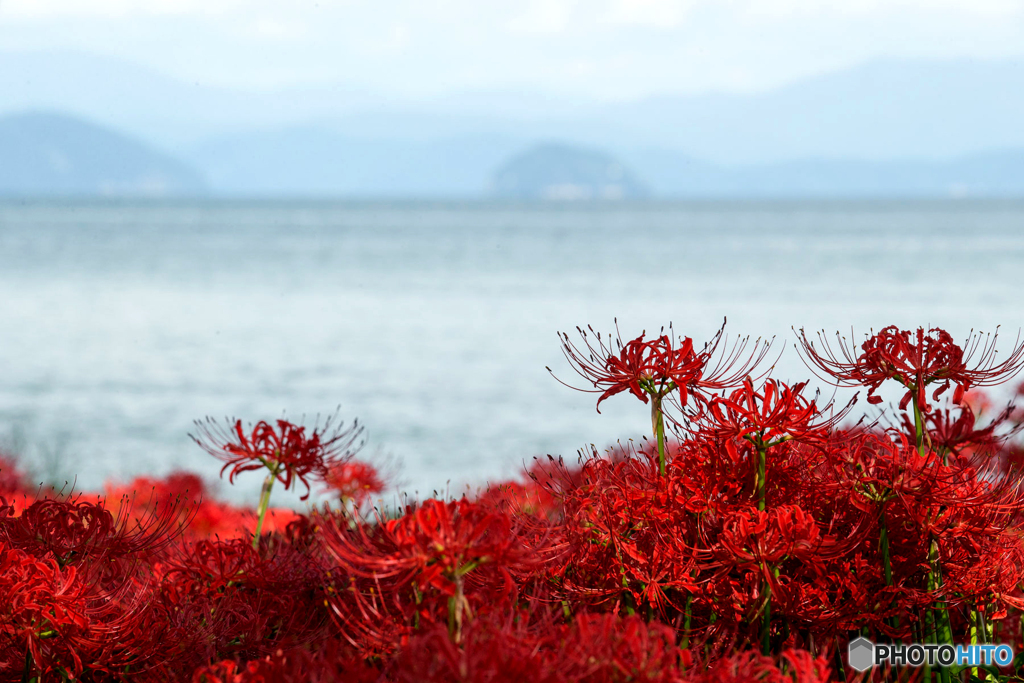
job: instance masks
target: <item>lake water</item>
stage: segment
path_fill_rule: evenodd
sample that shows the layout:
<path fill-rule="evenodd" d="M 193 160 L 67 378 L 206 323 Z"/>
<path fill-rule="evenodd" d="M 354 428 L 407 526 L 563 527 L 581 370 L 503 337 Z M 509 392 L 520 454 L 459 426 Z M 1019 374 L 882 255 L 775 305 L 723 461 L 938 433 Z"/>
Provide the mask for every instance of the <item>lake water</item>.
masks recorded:
<path fill-rule="evenodd" d="M 556 331 L 588 325 L 607 331 L 617 316 L 624 337 L 673 322 L 676 330 L 702 342 L 727 318 L 730 332 L 777 337 L 779 378 L 804 380 L 810 375 L 793 350 L 791 326 L 860 332 L 890 324 L 943 326 L 959 337 L 1002 324 L 1007 348 L 1024 322 L 1020 285 L 1024 268 L 1024 203 L 748 203 L 556 205 L 341 203 L 0 203 L 0 435 L 28 456 L 35 469 L 77 473 L 79 488 L 99 487 L 106 480 L 187 467 L 216 478 L 218 464 L 187 439 L 194 419 L 209 415 L 257 419 L 331 412 L 339 403 L 344 416 L 358 416 L 370 435 L 366 453 L 400 462 L 403 487 L 424 494 L 449 486 L 452 491 L 512 474 L 536 454 L 574 455 L 579 447 L 642 435 L 649 424 L 646 407 L 627 395 L 608 400 L 597 415 L 593 396 L 568 390 L 548 375 L 545 365 L 570 382 L 574 379 L 559 350 Z M 254 500 L 261 477 L 253 474 L 227 496 Z"/>

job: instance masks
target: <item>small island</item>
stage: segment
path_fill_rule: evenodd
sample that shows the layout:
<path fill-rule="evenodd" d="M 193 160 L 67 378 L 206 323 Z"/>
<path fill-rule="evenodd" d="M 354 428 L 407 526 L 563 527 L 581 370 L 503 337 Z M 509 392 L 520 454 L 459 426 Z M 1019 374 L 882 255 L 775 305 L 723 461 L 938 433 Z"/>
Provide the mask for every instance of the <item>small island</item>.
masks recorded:
<path fill-rule="evenodd" d="M 510 159 L 495 172 L 492 182 L 492 191 L 495 196 L 508 199 L 535 199 L 561 201 L 582 200 L 615 200 L 643 198 L 650 195 L 646 185 L 623 164 L 609 154 L 598 150 L 561 144 L 547 143 L 534 146 Z"/>

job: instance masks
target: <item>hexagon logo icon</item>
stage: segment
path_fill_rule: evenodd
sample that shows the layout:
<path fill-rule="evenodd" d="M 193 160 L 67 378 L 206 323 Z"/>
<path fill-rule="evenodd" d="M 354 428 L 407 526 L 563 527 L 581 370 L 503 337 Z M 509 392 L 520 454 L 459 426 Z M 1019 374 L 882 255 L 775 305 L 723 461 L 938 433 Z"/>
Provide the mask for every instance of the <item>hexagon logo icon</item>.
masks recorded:
<path fill-rule="evenodd" d="M 873 666 L 874 662 L 874 645 L 868 640 L 862 637 L 849 642 L 848 649 L 848 662 L 851 667 L 859 672 L 865 671 Z"/>

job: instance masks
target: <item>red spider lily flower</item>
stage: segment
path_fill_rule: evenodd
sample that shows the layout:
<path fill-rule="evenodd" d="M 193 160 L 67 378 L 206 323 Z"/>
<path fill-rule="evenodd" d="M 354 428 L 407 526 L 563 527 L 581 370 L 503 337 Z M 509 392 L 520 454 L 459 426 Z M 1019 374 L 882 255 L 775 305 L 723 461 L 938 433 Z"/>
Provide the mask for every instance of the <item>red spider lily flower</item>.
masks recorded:
<path fill-rule="evenodd" d="M 416 619 L 436 620 L 440 617 L 431 605 L 439 601 L 446 606 L 449 628 L 457 641 L 465 618 L 505 604 L 517 592 L 515 576 L 527 573 L 549 561 L 553 551 L 540 539 L 527 534 L 522 522 L 503 512 L 464 499 L 450 502 L 428 500 L 397 519 L 379 521 L 374 527 L 360 522 L 350 529 L 348 522 L 342 527 L 333 519 L 323 519 L 326 545 L 340 567 L 353 580 L 352 591 L 334 603 L 335 612 L 341 617 L 353 609 L 362 614 L 388 612 L 397 606 L 400 613 L 409 607 L 398 596 L 413 592 L 418 609 Z M 389 606 L 381 603 L 382 583 L 399 601 Z M 356 578 L 371 582 L 362 587 L 356 585 Z M 339 624 L 347 630 L 357 625 L 350 622 Z M 381 623 L 386 629 L 394 626 L 387 618 Z"/>
<path fill-rule="evenodd" d="M 954 526 L 962 527 L 968 514 L 973 520 L 971 530 L 980 534 L 1003 529 L 1015 520 L 1021 505 L 1022 490 L 1019 482 L 1005 480 L 992 470 L 975 468 L 975 458 L 968 454 L 951 453 L 944 456 L 930 450 L 922 452 L 910 443 L 906 434 L 894 440 L 866 433 L 842 449 L 835 449 L 831 456 L 840 484 L 850 490 L 849 503 L 865 511 L 877 510 L 878 506 L 886 505 L 890 514 L 899 514 L 905 526 L 941 535 Z"/>
<path fill-rule="evenodd" d="M 704 437 L 721 438 L 744 438 L 760 446 L 769 446 L 792 439 L 813 443 L 824 443 L 833 428 L 852 409 L 853 401 L 837 413 L 823 415 L 833 407 L 831 403 L 821 408 L 802 394 L 808 383 L 804 382 L 790 386 L 772 379 L 765 380 L 760 391 L 756 390 L 749 376 L 741 386 L 726 397 L 715 396 L 710 402 L 699 431 Z"/>
<path fill-rule="evenodd" d="M 557 574 L 563 591 L 573 602 L 592 608 L 606 608 L 622 600 L 650 606 L 659 613 L 682 610 L 686 595 L 695 589 L 695 552 L 692 547 L 697 539 L 696 517 L 688 510 L 686 492 L 677 491 L 675 466 L 669 478 L 659 477 L 654 453 L 640 452 L 631 457 L 613 460 L 592 455 L 584 462 L 573 486 L 560 493 L 564 517 L 557 531 L 567 547 Z"/>
<path fill-rule="evenodd" d="M 967 405 L 976 417 L 981 417 L 993 407 L 993 402 L 987 393 L 977 389 L 965 391 L 961 405 Z"/>
<path fill-rule="evenodd" d="M 651 396 L 660 398 L 677 392 L 680 404 L 685 407 L 691 395 L 730 387 L 747 374 L 767 355 L 770 345 L 757 340 L 753 343 L 750 353 L 746 354 L 749 338 L 739 340 L 717 360 L 713 367 L 709 365 L 724 337 L 724 325 L 700 352 L 695 351 L 692 338 L 684 337 L 674 340 L 671 325 L 668 333 L 651 340 L 644 340 L 645 333 L 625 344 L 617 331 L 614 339 L 595 332 L 591 326 L 587 328 L 593 338 L 581 328 L 576 328 L 582 339 L 582 346 L 575 345 L 564 332 L 559 334 L 563 353 L 573 369 L 593 385 L 594 389 L 582 389 L 566 384 L 575 390 L 600 392 L 597 408 L 604 400 L 627 390 L 646 404 Z"/>
<path fill-rule="evenodd" d="M 777 564 L 787 559 L 807 560 L 824 557 L 830 552 L 835 552 L 836 539 L 823 538 L 816 520 L 798 506 L 782 505 L 762 512 L 750 506 L 733 511 L 724 519 L 717 543 L 732 564 L 756 564 L 763 568 Z"/>
<path fill-rule="evenodd" d="M 234 660 L 228 660 L 198 668 L 192 674 L 192 683 L 334 683 L 341 681 L 348 683 L 378 683 L 382 674 L 359 659 L 354 657 L 334 641 L 318 643 L 315 650 L 304 648 L 278 649 L 269 655 L 242 663 Z"/>
<path fill-rule="evenodd" d="M 620 681 L 642 681 L 646 683 L 683 683 L 681 665 L 693 663 L 689 653 L 676 646 L 676 633 L 670 626 L 654 621 L 649 623 L 637 615 L 622 617 L 617 614 L 582 614 L 577 616 L 569 630 L 562 655 L 565 661 L 562 665 L 567 680 L 600 683 Z"/>
<path fill-rule="evenodd" d="M 883 400 L 874 393 L 886 379 L 895 379 L 908 390 L 899 404 L 903 410 L 915 396 L 920 410 L 927 413 L 930 409 L 926 399 L 926 385 L 939 384 L 932 394 L 933 401 L 954 384 L 953 403 L 963 403 L 964 393 L 973 387 L 998 385 L 1014 375 L 1024 366 L 1024 344 L 1017 343 L 1005 361 L 997 362 L 995 345 L 999 335 L 971 335 L 963 347 L 957 345 L 946 331 L 934 327 L 927 332 L 922 327 L 913 332 L 889 326 L 870 337 L 860 346 L 860 353 L 837 335 L 839 353 L 834 352 L 820 332 L 818 336 L 822 349 L 818 351 L 802 330 L 799 334 L 800 347 L 809 366 L 823 371 L 828 377 L 822 378 L 842 386 L 865 386 L 869 388 L 868 401 L 876 405 Z"/>
<path fill-rule="evenodd" d="M 524 615 L 516 613 L 507 617 L 478 618 L 468 626 L 462 644 L 454 644 L 443 629 L 434 627 L 411 639 L 397 656 L 396 681 L 402 683 L 517 683 L 524 681 L 543 683 L 616 683 L 628 681 L 650 683 L 683 683 L 682 666 L 693 663 L 688 653 L 676 647 L 674 629 L 664 624 L 647 622 L 637 615 L 623 617 L 617 614 L 578 614 L 568 626 L 546 619 L 534 624 Z"/>
<path fill-rule="evenodd" d="M 196 422 L 199 436 L 191 435 L 194 441 L 210 454 L 225 462 L 220 474 L 230 468 L 229 483 L 240 473 L 267 468 L 288 490 L 296 479 L 306 487 L 305 500 L 310 494 L 309 478 L 323 479 L 331 468 L 351 458 L 360 447 L 363 428 L 356 422 L 347 428 L 343 422 L 335 422 L 337 415 L 332 415 L 321 425 L 316 425 L 307 434 L 307 428 L 284 420 L 276 420 L 276 426 L 261 420 L 247 434 L 240 419 L 222 424 L 210 418 Z"/>
<path fill-rule="evenodd" d="M 42 499 L 31 504 L 19 517 L 7 520 L 0 529 L 0 535 L 12 545 L 40 557 L 50 554 L 62 567 L 72 563 L 88 562 L 98 566 L 107 566 L 110 561 L 122 558 L 138 559 L 155 556 L 174 542 L 188 525 L 192 513 L 177 499 L 166 500 L 139 516 L 132 516 L 132 506 L 126 498 L 118 503 L 118 516 L 114 517 L 103 504 L 79 500 Z"/>
<path fill-rule="evenodd" d="M 279 648 L 316 640 L 324 636 L 331 622 L 322 587 L 329 580 L 321 556 L 299 540 L 286 540 L 276 536 L 264 538 L 258 550 L 242 539 L 227 541 L 202 541 L 183 549 L 179 557 L 168 563 L 161 589 L 161 601 L 168 615 L 170 633 L 165 640 L 176 644 L 178 657 L 196 664 L 230 656 L 269 654 Z"/>
<path fill-rule="evenodd" d="M 815 588 L 822 585 L 821 576 L 828 576 L 833 562 L 848 556 L 862 544 L 867 526 L 861 518 L 859 525 L 840 536 L 797 505 L 782 505 L 762 511 L 747 505 L 726 515 L 711 547 L 711 551 L 724 570 L 734 577 L 737 571 L 747 576 L 746 582 L 749 586 L 754 575 L 762 582 L 755 600 L 752 595 L 742 602 L 748 615 L 760 610 L 764 603 L 764 596 L 771 595 L 771 611 L 784 611 L 794 594 L 805 590 L 805 583 Z M 805 595 L 803 609 L 808 601 Z"/>
<path fill-rule="evenodd" d="M 409 640 L 396 656 L 393 676 L 395 683 L 518 683 L 522 681 L 541 683 L 569 683 L 555 664 L 549 641 L 564 630 L 556 624 L 543 624 L 546 628 L 533 628 L 525 616 L 514 612 L 511 617 L 482 617 L 467 624 L 462 642 L 457 644 L 452 641 L 447 630 L 442 625 L 433 625 Z"/>
<path fill-rule="evenodd" d="M 923 416 L 924 441 L 940 454 L 945 453 L 987 455 L 994 453 L 1000 445 L 1024 428 L 1024 424 L 1012 424 L 1011 419 L 1017 410 L 1013 405 L 1009 406 L 986 426 L 976 430 L 976 414 L 969 405 L 963 404 L 959 408 L 959 414 L 954 418 L 949 409 L 930 411 Z M 903 413 L 903 425 L 906 433 L 916 439 L 917 435 L 915 425 L 910 416 Z"/>
<path fill-rule="evenodd" d="M 685 405 L 690 388 L 702 379 L 706 356 L 694 352 L 692 338 L 682 338 L 677 347 L 667 334 L 651 340 L 644 340 L 644 334 L 624 344 L 617 340 L 618 353 L 607 347 L 598 333 L 596 350 L 584 332 L 580 331 L 588 351 L 583 352 L 570 342 L 567 335 L 561 335 L 563 352 L 575 370 L 594 385 L 596 391 L 603 391 L 597 402 L 597 410 L 604 400 L 626 390 L 647 404 L 651 395 L 663 395 L 678 389 L 681 403 Z"/>
<path fill-rule="evenodd" d="M 506 514 L 466 500 L 446 502 L 432 499 L 424 502 L 401 517 L 384 522 L 371 536 L 363 525 L 359 525 L 357 534 L 350 534 L 339 530 L 327 536 L 328 546 L 343 568 L 353 574 L 370 578 L 402 575 L 414 580 L 422 591 L 431 586 L 449 595 L 454 595 L 456 580 L 485 565 L 493 565 L 506 575 L 508 567 L 523 563 L 526 567 L 541 560 L 532 557 L 535 550 L 523 547 L 514 521 Z"/>
<path fill-rule="evenodd" d="M 257 520 L 251 509 L 234 506 L 216 499 L 199 476 L 188 472 L 174 472 L 163 478 L 137 477 L 127 484 L 108 482 L 105 487 L 107 508 L 117 516 L 124 514 L 123 506 L 128 505 L 130 522 L 147 527 L 149 518 L 159 515 L 170 504 L 180 504 L 187 513 L 187 525 L 182 528 L 182 537 L 193 540 L 215 537 L 227 539 L 239 536 L 251 536 Z M 294 511 L 286 508 L 270 508 L 263 527 L 270 532 L 280 531 L 299 517 Z"/>
<path fill-rule="evenodd" d="M 377 470 L 370 464 L 357 460 L 352 460 L 345 462 L 332 464 L 327 467 L 323 480 L 326 487 L 344 501 L 350 501 L 356 509 L 360 508 L 369 497 L 382 492 L 385 487 L 384 482 Z"/>
<path fill-rule="evenodd" d="M 89 629 L 90 625 L 84 600 L 85 585 L 77 579 L 76 569 L 70 566 L 63 571 L 54 560 L 41 560 L 17 549 L 0 546 L 0 638 L 7 642 L 6 646 L 22 653 L 28 652 L 37 670 L 43 673 L 53 670 L 54 659 L 63 660 L 71 667 L 67 672 L 78 676 L 83 670 L 82 660 L 75 648 L 66 646 L 68 637 Z"/>
<path fill-rule="evenodd" d="M 786 650 L 778 660 L 749 650 L 742 652 L 737 652 L 717 662 L 705 672 L 687 679 L 688 683 L 826 683 L 833 680 L 827 660 L 823 657 L 816 657 L 805 650 Z"/>

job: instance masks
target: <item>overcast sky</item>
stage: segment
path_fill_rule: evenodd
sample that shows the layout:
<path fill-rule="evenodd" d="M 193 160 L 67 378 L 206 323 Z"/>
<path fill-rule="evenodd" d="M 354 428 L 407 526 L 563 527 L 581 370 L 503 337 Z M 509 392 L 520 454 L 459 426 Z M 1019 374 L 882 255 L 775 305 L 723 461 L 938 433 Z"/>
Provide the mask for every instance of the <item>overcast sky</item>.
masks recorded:
<path fill-rule="evenodd" d="M 0 50 L 76 49 L 121 57 L 187 81 L 255 89 L 302 83 L 347 82 L 390 95 L 427 96 L 462 90 L 531 90 L 614 100 L 659 93 L 717 90 L 745 91 L 766 89 L 805 76 L 881 58 L 962 58 L 999 59 L 1024 54 L 1024 0 L 844 0 L 826 3 L 807 0 L 293 0 L 0 0 Z"/>

